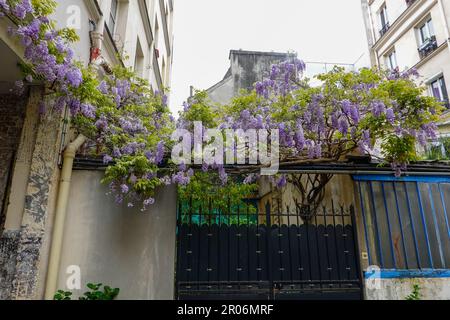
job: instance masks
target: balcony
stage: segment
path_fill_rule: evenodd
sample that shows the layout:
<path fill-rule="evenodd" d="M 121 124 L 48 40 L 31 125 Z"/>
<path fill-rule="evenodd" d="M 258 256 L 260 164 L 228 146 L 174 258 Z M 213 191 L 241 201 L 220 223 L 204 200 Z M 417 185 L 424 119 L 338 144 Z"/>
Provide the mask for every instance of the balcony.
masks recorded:
<path fill-rule="evenodd" d="M 383 27 L 379 32 L 380 32 L 380 37 L 383 37 L 387 32 L 390 28 L 390 24 L 388 23 L 386 23 Z"/>
<path fill-rule="evenodd" d="M 423 43 L 418 49 L 421 60 L 422 59 L 426 58 L 426 57 L 438 48 L 437 41 L 435 36 L 432 36 Z"/>

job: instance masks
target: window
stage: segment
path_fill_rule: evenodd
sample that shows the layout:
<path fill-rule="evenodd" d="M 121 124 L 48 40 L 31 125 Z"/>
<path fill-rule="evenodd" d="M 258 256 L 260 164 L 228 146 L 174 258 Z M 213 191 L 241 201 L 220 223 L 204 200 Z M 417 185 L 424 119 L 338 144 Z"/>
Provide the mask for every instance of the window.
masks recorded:
<path fill-rule="evenodd" d="M 166 65 L 165 58 L 163 58 L 162 63 L 162 68 L 161 73 L 163 85 L 164 87 L 166 84 Z"/>
<path fill-rule="evenodd" d="M 425 58 L 435 51 L 438 47 L 431 18 L 417 28 L 419 46 L 418 50 L 421 58 Z"/>
<path fill-rule="evenodd" d="M 446 86 L 445 80 L 443 76 L 441 76 L 430 84 L 432 94 L 437 100 L 448 103 L 449 101 L 448 92 Z"/>
<path fill-rule="evenodd" d="M 420 45 L 421 44 L 423 44 L 431 40 L 434 35 L 434 30 L 432 22 L 432 19 L 429 19 L 429 20 L 418 28 L 419 30 Z"/>
<path fill-rule="evenodd" d="M 158 48 L 159 44 L 159 36 L 160 30 L 158 20 L 159 19 L 155 18 L 155 35 L 154 39 L 155 47 L 156 49 L 160 49 Z"/>
<path fill-rule="evenodd" d="M 136 73 L 139 77 L 144 77 L 144 73 L 145 65 L 144 67 L 145 59 L 145 58 L 141 44 L 138 38 L 137 43 L 137 45 L 135 58 L 135 62 L 134 69 Z"/>
<path fill-rule="evenodd" d="M 434 35 L 434 30 L 432 21 L 431 22 L 431 18 L 420 27 L 419 28 L 420 44 L 423 44 L 431 39 Z"/>
<path fill-rule="evenodd" d="M 386 60 L 388 68 L 391 70 L 396 70 L 398 67 L 396 55 L 396 51 L 395 50 L 386 56 Z"/>
<path fill-rule="evenodd" d="M 380 35 L 382 36 L 387 32 L 389 28 L 389 24 L 388 19 L 387 9 L 386 5 L 382 5 L 384 6 L 381 8 L 379 13 L 381 26 Z"/>
<path fill-rule="evenodd" d="M 116 22 L 117 18 L 118 4 L 118 0 L 111 0 L 111 4 L 110 15 L 108 24 L 108 28 L 111 33 L 115 33 Z"/>

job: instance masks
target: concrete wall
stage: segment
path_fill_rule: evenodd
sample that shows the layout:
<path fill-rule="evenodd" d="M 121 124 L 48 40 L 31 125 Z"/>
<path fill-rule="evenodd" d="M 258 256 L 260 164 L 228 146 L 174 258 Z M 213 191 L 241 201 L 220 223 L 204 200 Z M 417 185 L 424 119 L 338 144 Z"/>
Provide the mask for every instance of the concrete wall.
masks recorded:
<path fill-rule="evenodd" d="M 239 50 L 232 50 L 230 53 L 230 68 L 223 80 L 213 86 L 207 90 L 208 95 L 212 102 L 222 105 L 230 102 L 232 98 L 238 95 L 241 90 L 252 90 L 255 83 L 262 80 L 269 75 L 272 65 L 289 59 L 289 55 L 284 53 L 247 51 Z"/>
<path fill-rule="evenodd" d="M 231 71 L 235 85 L 234 90 L 236 95 L 241 89 L 252 89 L 255 83 L 264 79 L 269 73 L 273 64 L 286 60 L 289 56 L 288 54 L 278 53 L 267 53 L 239 51 L 231 51 L 230 57 L 231 65 Z"/>
<path fill-rule="evenodd" d="M 414 285 L 418 285 L 420 288 L 421 300 L 450 300 L 450 278 L 409 278 L 407 279 L 383 279 L 379 280 L 379 288 L 371 290 L 366 287 L 365 296 L 367 300 L 405 300 L 413 291 Z"/>
<path fill-rule="evenodd" d="M 213 87 L 208 90 L 208 96 L 209 98 L 212 102 L 220 105 L 230 101 L 230 100 L 234 95 L 234 86 L 233 77 L 230 76 L 217 84 Z"/>
<path fill-rule="evenodd" d="M 138 208 L 131 209 L 115 204 L 112 196 L 107 196 L 108 189 L 99 183 L 104 173 L 93 171 L 76 171 L 73 177 L 68 214 L 66 224 L 62 258 L 59 279 L 59 288 L 65 289 L 67 276 L 66 272 L 67 266 L 76 265 L 81 268 L 82 288 L 77 294 L 85 292 L 85 284 L 91 282 L 107 284 L 121 289 L 119 299 L 174 299 L 175 244 L 176 238 L 176 187 L 170 187 L 157 193 L 156 204 L 150 208 L 148 212 L 142 213 Z"/>

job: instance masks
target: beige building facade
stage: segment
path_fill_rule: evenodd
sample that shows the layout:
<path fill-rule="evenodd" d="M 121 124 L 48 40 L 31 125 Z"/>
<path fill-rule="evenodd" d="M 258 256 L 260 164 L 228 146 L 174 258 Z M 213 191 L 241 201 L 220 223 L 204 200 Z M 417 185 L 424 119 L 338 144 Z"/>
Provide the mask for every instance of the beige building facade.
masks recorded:
<path fill-rule="evenodd" d="M 442 102 L 448 109 L 449 105 L 450 78 L 450 2 L 445 0 L 362 0 L 363 12 L 365 20 L 372 65 L 386 69 L 403 71 L 415 68 L 420 75 L 419 82 L 427 87 L 427 94 L 435 97 Z M 449 135 L 448 126 L 443 124 L 448 120 L 449 112 L 444 113 L 441 128 L 443 135 Z"/>

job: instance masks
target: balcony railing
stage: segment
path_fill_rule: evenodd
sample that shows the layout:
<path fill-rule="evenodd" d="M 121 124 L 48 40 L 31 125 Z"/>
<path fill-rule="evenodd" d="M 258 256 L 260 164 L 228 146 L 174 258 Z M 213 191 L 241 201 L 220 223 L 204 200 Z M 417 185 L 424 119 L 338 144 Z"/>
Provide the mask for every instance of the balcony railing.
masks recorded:
<path fill-rule="evenodd" d="M 386 23 L 380 31 L 380 35 L 381 37 L 385 35 L 383 34 L 386 34 L 390 27 L 390 24 L 388 23 Z"/>
<path fill-rule="evenodd" d="M 418 49 L 421 59 L 425 58 L 435 50 L 438 48 L 437 41 L 435 36 L 431 36 L 433 37 L 428 38 Z"/>

